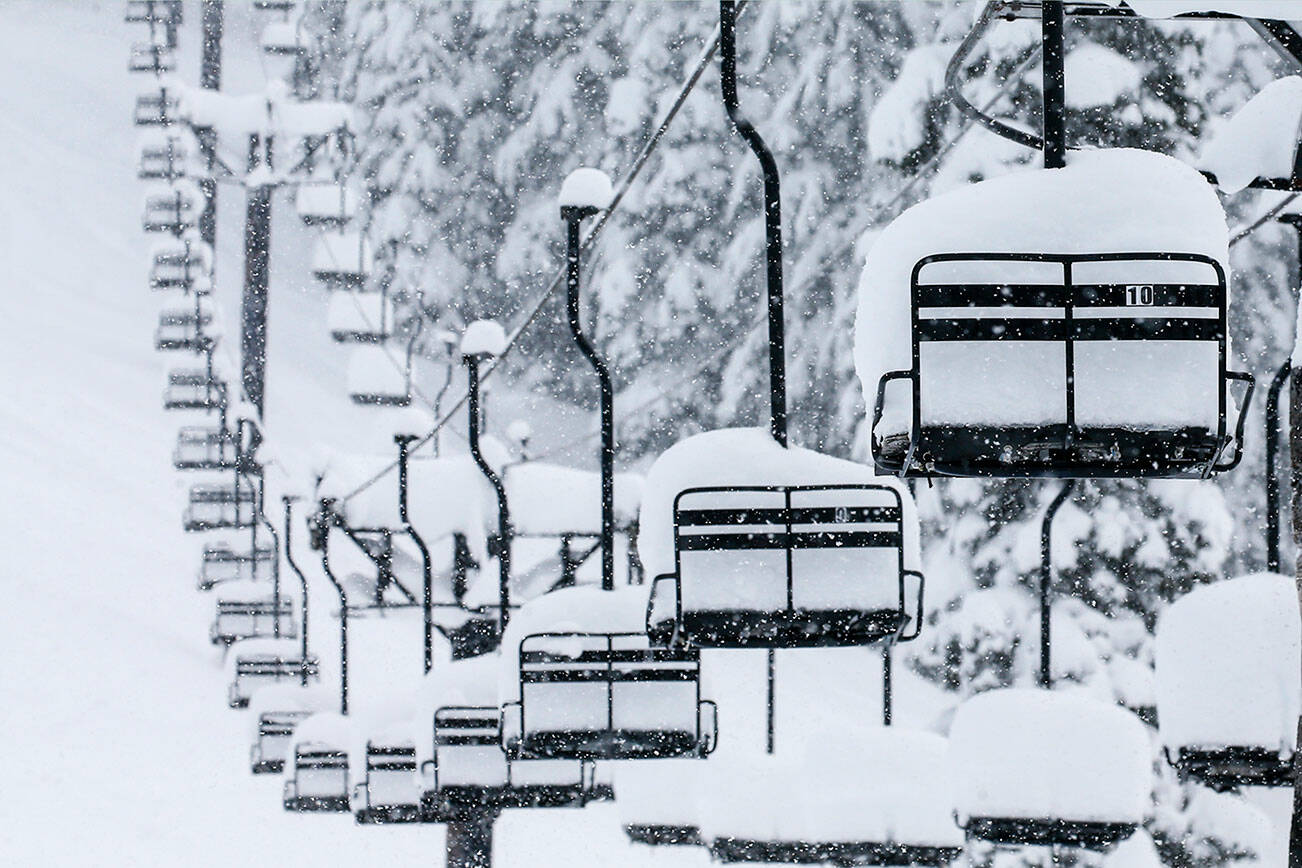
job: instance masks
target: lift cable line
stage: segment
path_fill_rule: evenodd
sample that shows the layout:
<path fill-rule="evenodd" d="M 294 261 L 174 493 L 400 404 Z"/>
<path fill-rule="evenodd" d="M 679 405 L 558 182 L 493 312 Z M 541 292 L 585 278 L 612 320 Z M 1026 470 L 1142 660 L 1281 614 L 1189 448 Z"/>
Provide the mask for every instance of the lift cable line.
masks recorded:
<path fill-rule="evenodd" d="M 721 29 L 716 27 L 712 36 L 657 128 L 648 139 L 615 189 L 609 207 L 599 215 L 581 243 L 580 253 L 588 253 L 661 141 L 699 80 L 711 63 L 720 46 Z M 512 331 L 502 352 L 481 375 L 481 380 L 486 380 L 494 374 L 514 348 L 521 335 L 536 321 L 545 304 L 566 284 L 567 268 L 563 267 L 533 303 L 521 324 Z M 426 435 L 413 443 L 414 449 L 430 441 L 466 403 L 469 397 L 467 393 L 455 402 Z M 395 470 L 396 460 L 341 498 L 344 504 Z M 737 15 L 741 14 L 749 0 L 742 0 L 737 5 Z"/>

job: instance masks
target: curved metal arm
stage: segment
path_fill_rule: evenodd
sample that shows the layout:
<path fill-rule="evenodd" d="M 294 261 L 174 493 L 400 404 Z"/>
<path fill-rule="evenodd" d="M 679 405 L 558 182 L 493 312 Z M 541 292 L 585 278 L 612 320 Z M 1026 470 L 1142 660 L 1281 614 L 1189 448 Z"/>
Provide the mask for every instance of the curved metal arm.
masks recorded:
<path fill-rule="evenodd" d="M 1280 568 L 1280 539 L 1281 535 L 1280 490 L 1277 462 L 1279 440 L 1282 433 L 1282 421 L 1280 411 L 1280 395 L 1291 374 L 1292 358 L 1286 360 L 1273 377 L 1267 395 L 1265 410 L 1265 479 L 1267 534 L 1267 571 L 1278 573 Z"/>
<path fill-rule="evenodd" d="M 336 590 L 340 600 L 340 714 L 348 715 L 348 623 L 349 605 L 345 588 L 331 570 L 329 563 L 329 526 L 338 524 L 338 518 L 333 511 L 333 499 L 323 498 L 320 502 L 320 519 L 324 524 L 320 542 L 320 547 L 323 571 Z"/>
<path fill-rule="evenodd" d="M 1247 411 L 1255 390 L 1255 379 L 1250 373 L 1233 371 L 1226 371 L 1225 375 L 1228 380 L 1234 380 L 1246 383 L 1246 389 L 1235 426 L 1234 439 L 1234 450 L 1230 461 L 1224 464 L 1214 464 L 1210 469 L 1217 472 L 1224 472 L 1235 469 L 1241 461 L 1243 453 L 1243 437 Z"/>
<path fill-rule="evenodd" d="M 427 675 L 432 670 L 433 654 L 432 584 L 432 562 L 427 546 L 410 521 L 408 506 L 408 472 L 410 443 L 420 438 L 414 435 L 398 434 L 394 438 L 399 450 L 398 463 L 398 477 L 399 517 L 403 526 L 402 531 L 409 536 L 420 551 L 422 562 L 423 591 L 422 596 L 423 626 L 423 661 L 424 671 Z"/>
<path fill-rule="evenodd" d="M 301 595 L 300 611 L 301 627 L 301 674 L 300 681 L 302 686 L 307 686 L 309 675 L 309 636 L 309 595 L 306 577 L 295 561 L 292 551 L 292 504 L 296 498 L 289 496 L 281 496 L 284 507 L 284 548 L 286 561 L 299 580 Z"/>
<path fill-rule="evenodd" d="M 595 209 L 562 207 L 562 218 L 566 223 L 567 247 L 567 313 L 569 328 L 580 350 L 596 372 L 600 385 L 600 423 L 601 435 L 600 458 L 601 490 L 601 516 L 602 590 L 614 590 L 614 455 L 615 449 L 613 403 L 613 386 L 608 366 L 584 333 L 580 313 L 580 224 L 583 217 L 596 213 Z"/>
<path fill-rule="evenodd" d="M 1040 686 L 1048 690 L 1052 686 L 1051 663 L 1051 612 L 1050 589 L 1052 576 L 1051 547 L 1052 524 L 1059 510 L 1074 490 L 1076 483 L 1076 479 L 1068 479 L 1050 503 L 1042 520 L 1041 535 L 1040 604 Z"/>
<path fill-rule="evenodd" d="M 1019 129 L 984 113 L 963 95 L 961 77 L 963 69 L 980 41 L 995 21 L 995 13 L 999 5 L 997 1 L 988 2 L 969 33 L 961 42 L 947 66 L 945 76 L 945 87 L 947 96 L 963 115 L 998 136 L 1032 149 L 1042 151 L 1044 147 L 1044 141 L 1040 136 Z"/>
<path fill-rule="evenodd" d="M 468 373 L 468 412 L 469 426 L 468 437 L 470 451 L 475 462 L 496 493 L 499 511 L 499 628 L 503 635 L 509 620 L 509 594 L 511 546 L 513 534 L 510 522 L 509 509 L 504 482 L 483 457 L 480 447 L 480 389 L 479 358 L 472 356 L 465 356 Z"/>
<path fill-rule="evenodd" d="M 744 140 L 758 159 L 764 177 L 764 190 L 770 378 L 770 431 L 775 440 L 784 447 L 788 444 L 785 378 L 785 358 L 783 276 L 783 253 L 781 227 L 780 176 L 775 159 L 757 130 L 740 112 L 737 88 L 735 32 L 737 5 L 733 0 L 720 0 L 720 33 L 721 89 L 725 109 L 734 129 Z"/>

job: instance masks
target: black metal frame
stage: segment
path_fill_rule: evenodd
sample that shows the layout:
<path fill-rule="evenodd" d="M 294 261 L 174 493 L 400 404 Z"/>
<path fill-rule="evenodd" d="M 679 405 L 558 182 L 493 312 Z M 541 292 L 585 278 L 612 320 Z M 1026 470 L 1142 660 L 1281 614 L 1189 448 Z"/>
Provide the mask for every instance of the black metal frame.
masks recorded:
<path fill-rule="evenodd" d="M 564 631 L 535 633 L 524 637 L 519 644 L 520 700 L 503 705 L 503 748 L 510 759 L 567 759 L 610 760 L 708 756 L 717 744 L 717 715 L 714 702 L 700 698 L 700 650 L 688 648 L 615 649 L 616 640 L 641 638 L 645 634 Z M 634 730 L 615 728 L 614 687 L 619 682 L 658 682 L 691 682 L 695 689 L 695 731 L 650 729 Z M 603 682 L 605 686 L 606 726 L 598 729 L 529 732 L 525 686 L 530 684 Z M 585 649 L 575 656 L 527 647 L 558 640 L 605 643 L 604 649 Z M 506 717 L 512 714 L 518 715 L 518 735 L 507 735 Z M 707 731 L 702 725 L 707 707 L 713 724 Z"/>
<path fill-rule="evenodd" d="M 166 85 L 161 85 L 157 94 L 149 93 L 137 95 L 133 112 L 133 123 L 138 126 L 169 126 L 179 122 L 179 101 L 175 95 L 169 93 Z"/>
<path fill-rule="evenodd" d="M 831 864 L 838 866 L 935 866 L 941 868 L 948 866 L 963 853 L 963 848 L 906 845 L 882 842 L 799 842 L 750 840 L 730 837 L 715 838 L 709 845 L 712 858 L 725 863 Z"/>
<path fill-rule="evenodd" d="M 147 143 L 141 146 L 136 177 L 142 180 L 162 180 L 170 182 L 187 177 L 185 164 L 189 157 L 188 150 L 177 135 L 167 135 L 165 145 L 158 147 Z"/>
<path fill-rule="evenodd" d="M 189 505 L 183 513 L 183 528 L 188 532 L 200 532 L 219 529 L 247 529 L 253 527 L 257 521 L 257 491 L 251 484 L 239 481 L 233 484 L 203 483 L 192 486 L 189 493 Z M 195 507 L 204 507 L 216 504 L 217 514 L 210 516 L 203 515 Z"/>
<path fill-rule="evenodd" d="M 264 712 L 259 715 L 257 740 L 250 750 L 250 765 L 253 774 L 280 774 L 284 770 L 285 758 L 283 754 L 278 757 L 272 756 L 269 747 L 266 743 L 268 739 L 280 739 L 286 743 L 281 747 L 286 749 L 298 723 L 313 713 L 309 711 L 295 710 L 297 711 L 274 711 Z"/>
<path fill-rule="evenodd" d="M 246 679 L 256 679 L 258 683 L 271 683 L 276 684 L 291 680 L 318 680 L 320 675 L 319 660 L 315 657 L 287 656 L 270 653 L 260 653 L 247 656 L 236 656 L 234 679 L 228 688 L 228 706 L 236 709 L 247 708 L 250 702 L 251 692 L 243 689 Z"/>
<path fill-rule="evenodd" d="M 1226 370 L 1226 297 L 1224 269 L 1214 259 L 1197 254 L 1139 252 L 1087 254 L 1014 253 L 957 253 L 926 256 L 914 265 L 911 279 L 912 369 L 886 372 L 879 381 L 873 416 L 874 431 L 881 420 L 888 383 L 899 379 L 911 382 L 911 430 L 904 441 L 895 436 L 889 444 L 873 433 L 873 450 L 878 469 L 905 477 L 964 476 L 1100 478 L 1200 478 L 1235 468 L 1241 459 L 1243 429 L 1255 384 L 1251 374 Z M 1074 347 L 1077 341 L 1144 340 L 1216 340 L 1220 381 L 1218 426 L 1214 436 L 1199 429 L 1079 428 L 1074 419 Z M 1001 340 L 1057 342 L 1065 345 L 1064 383 L 1067 411 L 1062 424 L 1015 426 L 923 426 L 921 415 L 920 349 L 923 342 Z M 1148 311 L 1172 305 L 1217 308 L 1218 319 L 1155 317 L 1073 319 L 1076 307 L 1123 307 L 1125 284 L 1077 285 L 1071 279 L 1073 263 L 1129 261 L 1197 261 L 1211 266 L 1217 276 L 1216 285 L 1152 284 L 1156 298 L 1171 299 L 1142 309 Z M 918 284 L 920 270 L 930 263 L 955 261 L 1040 262 L 1061 264 L 1065 279 L 1060 283 L 1013 286 L 993 284 Z M 1064 317 L 1048 319 L 920 319 L 919 308 L 965 306 L 1062 309 Z M 1232 456 L 1228 462 L 1218 463 L 1228 443 L 1226 416 L 1228 384 L 1233 380 L 1247 384 L 1234 432 Z M 1187 295 L 1205 297 L 1210 290 L 1215 304 L 1177 305 Z M 1008 304 L 1013 293 L 1029 295 L 1029 304 Z"/>
<path fill-rule="evenodd" d="M 179 189 L 173 189 L 165 194 L 153 194 L 146 197 L 144 212 L 142 218 L 142 227 L 145 232 L 162 232 L 171 234 L 179 238 L 187 231 L 196 227 L 201 209 L 198 203 L 191 200 Z"/>
<path fill-rule="evenodd" d="M 284 783 L 282 803 L 285 810 L 297 812 L 322 812 L 345 813 L 351 811 L 348 760 L 346 752 L 328 747 L 311 749 L 306 749 L 300 744 L 294 750 L 294 776 Z M 303 771 L 333 771 L 342 770 L 343 780 L 342 792 L 338 794 L 320 795 L 300 795 L 298 776 Z"/>
<path fill-rule="evenodd" d="M 132 44 L 128 64 L 128 71 L 133 73 L 146 72 L 156 75 L 161 75 L 174 72 L 176 68 L 176 59 L 170 46 L 152 42 Z"/>
<path fill-rule="evenodd" d="M 364 779 L 353 786 L 353 802 L 361 805 L 354 810 L 356 823 L 363 824 L 412 823 L 422 821 L 422 794 L 418 793 L 412 802 L 377 802 L 373 800 L 371 790 L 371 776 L 375 772 L 406 773 L 414 778 L 417 771 L 416 750 L 414 745 L 377 745 L 368 740 L 366 750 Z"/>
<path fill-rule="evenodd" d="M 210 628 L 210 642 L 215 645 L 230 645 L 239 640 L 263 638 L 295 638 L 297 634 L 290 599 L 282 598 L 278 602 L 270 597 L 251 601 L 217 600 L 215 618 Z M 251 618 L 247 629 L 237 630 L 229 626 L 223 626 L 223 621 L 228 618 Z"/>
<path fill-rule="evenodd" d="M 509 505 L 504 482 L 483 456 L 480 445 L 481 407 L 480 365 L 484 357 L 477 355 L 464 355 L 463 361 L 467 369 L 467 397 L 468 441 L 472 459 L 495 491 L 499 512 L 499 522 L 496 553 L 499 561 L 499 637 L 505 634 L 510 615 L 510 584 L 512 544 L 514 533 L 510 518 Z"/>
<path fill-rule="evenodd" d="M 656 644 L 708 648 L 784 648 L 860 646 L 881 642 L 911 641 L 920 631 L 925 580 L 921 572 L 904 568 L 903 505 L 901 493 L 889 486 L 866 484 L 838 484 L 798 486 L 720 486 L 691 488 L 679 493 L 674 500 L 675 572 L 655 578 L 648 606 L 648 634 Z M 843 546 L 893 548 L 896 552 L 899 607 L 891 610 L 813 610 L 796 608 L 793 600 L 797 579 L 793 565 L 792 551 L 804 548 L 839 548 Z M 747 608 L 742 600 L 737 609 L 682 611 L 682 554 L 685 540 L 690 540 L 686 550 L 715 551 L 774 549 L 786 551 L 787 607 L 781 610 Z M 895 504 L 891 507 L 792 507 L 792 495 L 819 491 L 858 491 L 890 494 Z M 730 506 L 713 509 L 682 509 L 682 498 L 703 493 L 741 493 L 783 494 L 785 505 L 781 508 Z M 821 530 L 804 532 L 792 529 L 794 524 L 829 523 L 893 523 L 893 531 Z M 668 581 L 674 585 L 674 619 L 667 630 L 664 621 L 655 621 L 657 590 Z M 767 525 L 767 530 L 705 534 L 683 534 L 684 528 L 717 527 L 725 529 L 729 526 Z M 909 578 L 917 580 L 917 608 L 910 612 Z"/>
<path fill-rule="evenodd" d="M 1034 818 L 971 817 L 963 828 L 969 838 L 1007 846 L 1067 846 L 1090 850 L 1106 850 L 1131 836 L 1138 828 L 1138 824 Z"/>
<path fill-rule="evenodd" d="M 237 465 L 238 451 L 234 433 L 223 427 L 185 426 L 178 429 L 176 445 L 173 451 L 173 467 L 178 470 L 233 470 Z"/>
<path fill-rule="evenodd" d="M 275 555 L 271 547 L 260 547 L 246 551 L 236 551 L 224 543 L 205 547 L 198 575 L 197 588 L 201 591 L 208 591 L 220 584 L 236 581 L 257 581 L 262 577 L 260 565 L 273 563 Z M 225 575 L 221 573 L 219 565 L 234 565 L 235 575 Z"/>

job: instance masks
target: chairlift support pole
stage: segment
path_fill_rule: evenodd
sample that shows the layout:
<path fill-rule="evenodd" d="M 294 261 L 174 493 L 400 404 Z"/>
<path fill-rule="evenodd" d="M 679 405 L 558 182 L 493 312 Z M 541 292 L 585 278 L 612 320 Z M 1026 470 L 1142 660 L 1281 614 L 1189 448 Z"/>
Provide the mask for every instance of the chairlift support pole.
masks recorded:
<path fill-rule="evenodd" d="M 305 575 L 295 562 L 292 550 L 292 505 L 298 498 L 283 494 L 282 499 L 284 507 L 284 549 L 287 562 L 299 580 L 301 596 L 300 609 L 301 653 L 300 670 L 300 685 L 306 687 L 309 679 L 309 664 L 308 613 L 309 597 L 307 580 Z"/>
<path fill-rule="evenodd" d="M 474 810 L 467 811 L 457 819 L 448 822 L 445 848 L 447 868 L 490 868 L 492 861 L 493 826 L 498 812 L 491 807 L 480 807 Z"/>
<path fill-rule="evenodd" d="M 329 560 L 329 529 L 336 521 L 333 511 L 333 498 L 322 498 L 319 504 L 318 520 L 322 522 L 320 543 L 323 571 L 336 590 L 340 600 L 340 714 L 348 715 L 348 624 L 349 608 L 346 589 L 330 569 Z"/>
<path fill-rule="evenodd" d="M 1044 167 L 1049 169 L 1066 167 L 1066 125 L 1064 35 L 1065 25 L 1063 3 L 1059 0 L 1044 0 L 1042 7 L 1042 30 L 1043 122 Z"/>
<path fill-rule="evenodd" d="M 505 487 L 501 478 L 492 468 L 484 457 L 480 447 L 480 357 L 471 355 L 463 356 L 468 372 L 468 413 L 469 425 L 468 434 L 469 446 L 473 459 L 496 493 L 499 510 L 498 554 L 499 558 L 499 601 L 500 613 L 499 624 L 500 634 L 504 635 L 509 619 L 509 591 L 511 546 L 513 536 Z"/>
<path fill-rule="evenodd" d="M 202 0 L 201 20 L 202 26 L 202 51 L 200 71 L 200 85 L 203 89 L 219 91 L 221 87 L 222 59 L 222 44 L 224 28 L 224 0 Z M 209 245 L 216 245 L 217 183 L 212 174 L 216 166 L 217 135 L 213 128 L 205 128 L 197 131 L 197 139 L 206 158 L 208 175 L 200 179 L 199 185 L 204 199 L 204 208 L 199 219 L 200 238 Z"/>
<path fill-rule="evenodd" d="M 581 242 L 580 227 L 582 220 L 597 213 L 597 208 L 562 206 L 561 216 L 566 225 L 567 253 L 567 317 L 570 330 L 580 350 L 595 370 L 600 383 L 600 420 L 601 436 L 600 459 L 601 493 L 601 562 L 603 590 L 614 590 L 614 470 L 615 438 L 613 404 L 613 387 L 608 365 L 584 333 L 580 313 Z"/>
<path fill-rule="evenodd" d="M 431 671 L 433 662 L 433 637 L 434 627 L 432 613 L 432 564 L 427 546 L 410 521 L 408 507 L 408 468 L 410 444 L 420 438 L 416 435 L 400 434 L 393 437 L 398 447 L 398 479 L 399 517 L 405 533 L 411 538 L 421 553 L 423 587 L 422 600 L 423 622 L 423 671 L 427 674 Z"/>
<path fill-rule="evenodd" d="M 1278 465 L 1279 440 L 1282 434 L 1282 417 L 1280 411 L 1280 398 L 1283 388 L 1288 381 L 1292 370 L 1292 358 L 1284 362 L 1276 372 L 1268 390 L 1265 408 L 1265 455 L 1267 542 L 1267 569 L 1274 574 L 1281 570 L 1281 496 Z"/>
<path fill-rule="evenodd" d="M 734 129 L 748 145 L 759 161 L 763 176 L 766 253 L 767 303 L 769 340 L 770 434 L 784 449 L 788 444 L 788 434 L 785 377 L 785 335 L 780 174 L 774 157 L 755 127 L 741 114 L 737 86 L 736 63 L 736 23 L 737 5 L 734 0 L 720 0 L 720 39 L 721 89 L 725 110 Z M 773 754 L 775 747 L 776 652 L 771 648 L 767 653 L 767 752 Z"/>
<path fill-rule="evenodd" d="M 1052 524 L 1058 512 L 1075 488 L 1076 480 L 1070 479 L 1065 481 L 1058 493 L 1050 503 L 1042 520 L 1041 535 L 1040 600 L 1040 664 L 1039 683 L 1041 688 L 1048 689 L 1052 688 L 1051 656 L 1051 594 L 1052 572 Z"/>

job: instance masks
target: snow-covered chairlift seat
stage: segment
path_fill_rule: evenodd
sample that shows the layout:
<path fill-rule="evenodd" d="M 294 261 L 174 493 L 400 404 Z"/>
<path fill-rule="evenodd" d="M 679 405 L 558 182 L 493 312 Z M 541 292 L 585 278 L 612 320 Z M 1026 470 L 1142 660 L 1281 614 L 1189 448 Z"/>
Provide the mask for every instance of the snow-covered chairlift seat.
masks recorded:
<path fill-rule="evenodd" d="M 319 659 L 314 655 L 303 658 L 300 644 L 292 638 L 253 638 L 238 641 L 230 648 L 227 667 L 230 679 L 227 694 L 228 707 L 247 708 L 255 691 L 271 685 L 318 681 L 320 674 Z"/>
<path fill-rule="evenodd" d="M 192 157 L 192 153 L 188 140 L 172 132 L 161 133 L 158 138 L 151 137 L 142 141 L 138 160 L 137 177 L 142 180 L 162 180 L 171 182 L 185 177 L 189 174 L 189 163 Z"/>
<path fill-rule="evenodd" d="M 876 479 L 867 468 L 798 448 L 785 449 L 758 429 L 736 429 L 700 434 L 672 447 L 651 468 L 644 493 L 639 548 L 646 566 L 656 574 L 648 606 L 646 628 L 655 643 L 691 647 L 746 648 L 859 646 L 881 641 L 907 641 L 917 636 L 922 620 L 923 574 L 905 565 L 917 562 L 917 532 L 911 497 L 896 479 Z M 763 480 L 778 484 L 747 484 Z"/>
<path fill-rule="evenodd" d="M 411 400 L 412 372 L 405 351 L 395 350 L 391 353 L 383 346 L 358 346 L 351 351 L 347 372 L 348 388 L 352 402 L 363 405 L 394 406 L 408 406 Z"/>
<path fill-rule="evenodd" d="M 124 16 L 124 22 L 131 23 L 163 24 L 178 26 L 182 23 L 183 9 L 182 0 L 127 0 Z"/>
<path fill-rule="evenodd" d="M 183 369 L 169 372 L 163 396 L 163 409 L 195 409 L 209 411 L 218 409 L 226 398 L 226 383 L 202 369 Z"/>
<path fill-rule="evenodd" d="M 273 592 L 260 582 L 237 582 L 224 585 L 215 603 L 215 617 L 210 629 L 210 641 L 215 645 L 231 645 L 236 642 L 254 639 L 293 639 L 298 636 L 297 625 L 294 615 L 296 600 L 282 590 L 278 602 Z"/>
<path fill-rule="evenodd" d="M 176 59 L 172 50 L 165 45 L 151 41 L 143 43 L 132 44 L 128 64 L 128 72 L 147 72 L 159 75 L 175 72 L 176 66 Z"/>
<path fill-rule="evenodd" d="M 951 726 L 949 764 L 954 783 L 957 820 L 969 837 L 1003 845 L 1058 845 L 1104 851 L 1129 836 L 1141 825 L 1149 808 L 1152 772 L 1151 749 L 1145 725 L 1128 710 L 1084 696 L 1047 690 L 1001 689 L 977 695 L 960 706 Z"/>
<path fill-rule="evenodd" d="M 147 194 L 144 201 L 144 209 L 142 219 L 142 229 L 147 232 L 165 232 L 179 237 L 187 230 L 192 229 L 196 226 L 202 197 L 197 188 L 189 181 L 177 181 L 170 187 Z"/>
<path fill-rule="evenodd" d="M 700 816 L 701 836 L 714 858 L 722 862 L 857 865 L 948 866 L 963 854 L 965 836 L 954 820 L 952 784 L 946 769 L 946 739 L 935 734 L 896 727 L 865 728 L 856 721 L 837 721 L 807 745 L 803 755 L 734 757 L 704 768 Z"/>
<path fill-rule="evenodd" d="M 374 266 L 369 240 L 359 231 L 336 230 L 332 229 L 323 232 L 317 242 L 312 261 L 313 276 L 329 289 L 359 288 L 368 279 Z"/>
<path fill-rule="evenodd" d="M 256 741 L 251 750 L 250 760 L 252 774 L 280 774 L 284 771 L 285 755 L 297 724 L 315 712 L 304 710 L 292 710 L 290 711 L 271 711 L 263 712 L 258 716 Z"/>
<path fill-rule="evenodd" d="M 226 541 L 204 547 L 196 586 L 202 591 L 210 590 L 220 584 L 259 581 L 270 577 L 275 552 L 268 546 L 260 546 L 255 550 L 234 548 Z"/>
<path fill-rule="evenodd" d="M 512 759 L 648 759 L 678 757 L 703 757 L 712 752 L 717 741 L 717 722 L 714 703 L 701 698 L 699 649 L 689 648 L 656 648 L 641 629 L 645 611 L 645 592 L 636 587 L 613 591 L 573 588 L 552 592 L 525 605 L 513 618 L 503 642 L 505 655 L 503 695 L 514 698 L 503 706 L 503 747 Z"/>
<path fill-rule="evenodd" d="M 166 85 L 162 85 L 156 90 L 151 90 L 137 95 L 133 112 L 133 120 L 136 126 L 169 126 L 179 122 L 179 101 L 174 91 L 170 91 Z"/>
<path fill-rule="evenodd" d="M 699 821 L 701 780 L 713 764 L 702 764 L 689 760 L 665 760 L 653 763 L 623 763 L 615 772 L 616 804 L 625 833 L 631 842 L 655 846 L 698 846 L 706 843 L 700 833 Z"/>
<path fill-rule="evenodd" d="M 179 470 L 225 470 L 234 468 L 236 463 L 236 441 L 233 432 L 216 426 L 184 426 L 179 429 L 173 453 L 173 467 Z"/>
<path fill-rule="evenodd" d="M 180 289 L 187 292 L 195 289 L 197 283 L 202 283 L 205 289 L 211 261 L 209 245 L 187 238 L 180 242 L 170 242 L 155 249 L 149 276 L 150 289 L 161 290 Z"/>
<path fill-rule="evenodd" d="M 199 532 L 220 529 L 241 529 L 251 527 L 257 519 L 257 492 L 253 486 L 241 480 L 238 484 L 224 483 L 203 483 L 192 486 L 189 492 L 189 503 L 183 514 L 183 528 L 189 532 Z"/>
<path fill-rule="evenodd" d="M 327 323 L 333 339 L 338 342 L 383 342 L 393 334 L 395 315 L 394 305 L 384 291 L 371 293 L 341 291 L 331 295 L 327 310 Z"/>
<path fill-rule="evenodd" d="M 436 821 L 449 821 L 487 810 L 493 811 L 508 808 L 579 808 L 591 801 L 611 798 L 611 790 L 598 785 L 592 761 L 564 760 L 511 760 L 502 749 L 502 709 L 497 703 L 501 654 L 491 653 L 436 667 L 424 684 L 433 704 L 432 751 L 421 767 L 429 785 L 421 800 L 425 816 Z"/>
<path fill-rule="evenodd" d="M 410 823 L 422 821 L 422 787 L 419 779 L 415 744 L 409 739 L 382 739 L 367 740 L 365 747 L 363 778 L 353 786 L 353 805 L 356 822 L 366 824 L 393 823 Z"/>
<path fill-rule="evenodd" d="M 154 348 L 159 351 L 202 351 L 209 341 L 203 330 L 212 323 L 213 317 L 210 306 L 201 304 L 197 311 L 194 305 L 166 309 L 160 312 L 154 336 Z"/>
<path fill-rule="evenodd" d="M 1246 786 L 1289 787 L 1293 785 L 1299 711 L 1302 706 L 1302 632 L 1294 580 L 1281 575 L 1257 574 L 1198 587 L 1170 605 L 1158 618 L 1155 646 L 1159 730 L 1166 757 L 1182 776 L 1219 791 Z M 1233 637 L 1209 649 L 1209 637 L 1218 635 Z"/>
<path fill-rule="evenodd" d="M 309 226 L 324 226 L 339 230 L 357 214 L 358 199 L 357 194 L 345 184 L 331 180 L 306 182 L 298 187 L 295 197 L 296 210 L 302 222 Z"/>
<path fill-rule="evenodd" d="M 287 751 L 282 800 L 284 810 L 298 812 L 324 812 L 347 813 L 351 811 L 349 749 L 353 742 L 352 727 L 348 719 L 333 713 L 317 713 L 299 722 Z"/>
<path fill-rule="evenodd" d="M 1101 151 L 1073 155 L 1067 169 L 1028 171 L 974 184 L 913 207 L 882 232 L 865 264 L 856 332 L 856 362 L 873 414 L 873 451 L 879 469 L 904 476 L 1202 477 L 1236 467 L 1241 455 L 1243 425 L 1253 385 L 1251 375 L 1227 370 L 1227 234 L 1223 213 L 1213 190 L 1195 171 L 1171 158 L 1141 151 Z M 1235 417 L 1230 383 L 1245 384 L 1244 404 Z"/>
<path fill-rule="evenodd" d="M 298 25 L 293 22 L 275 22 L 265 25 L 259 39 L 261 49 L 264 54 L 275 57 L 298 57 L 306 52 L 306 48 L 301 39 Z"/>

